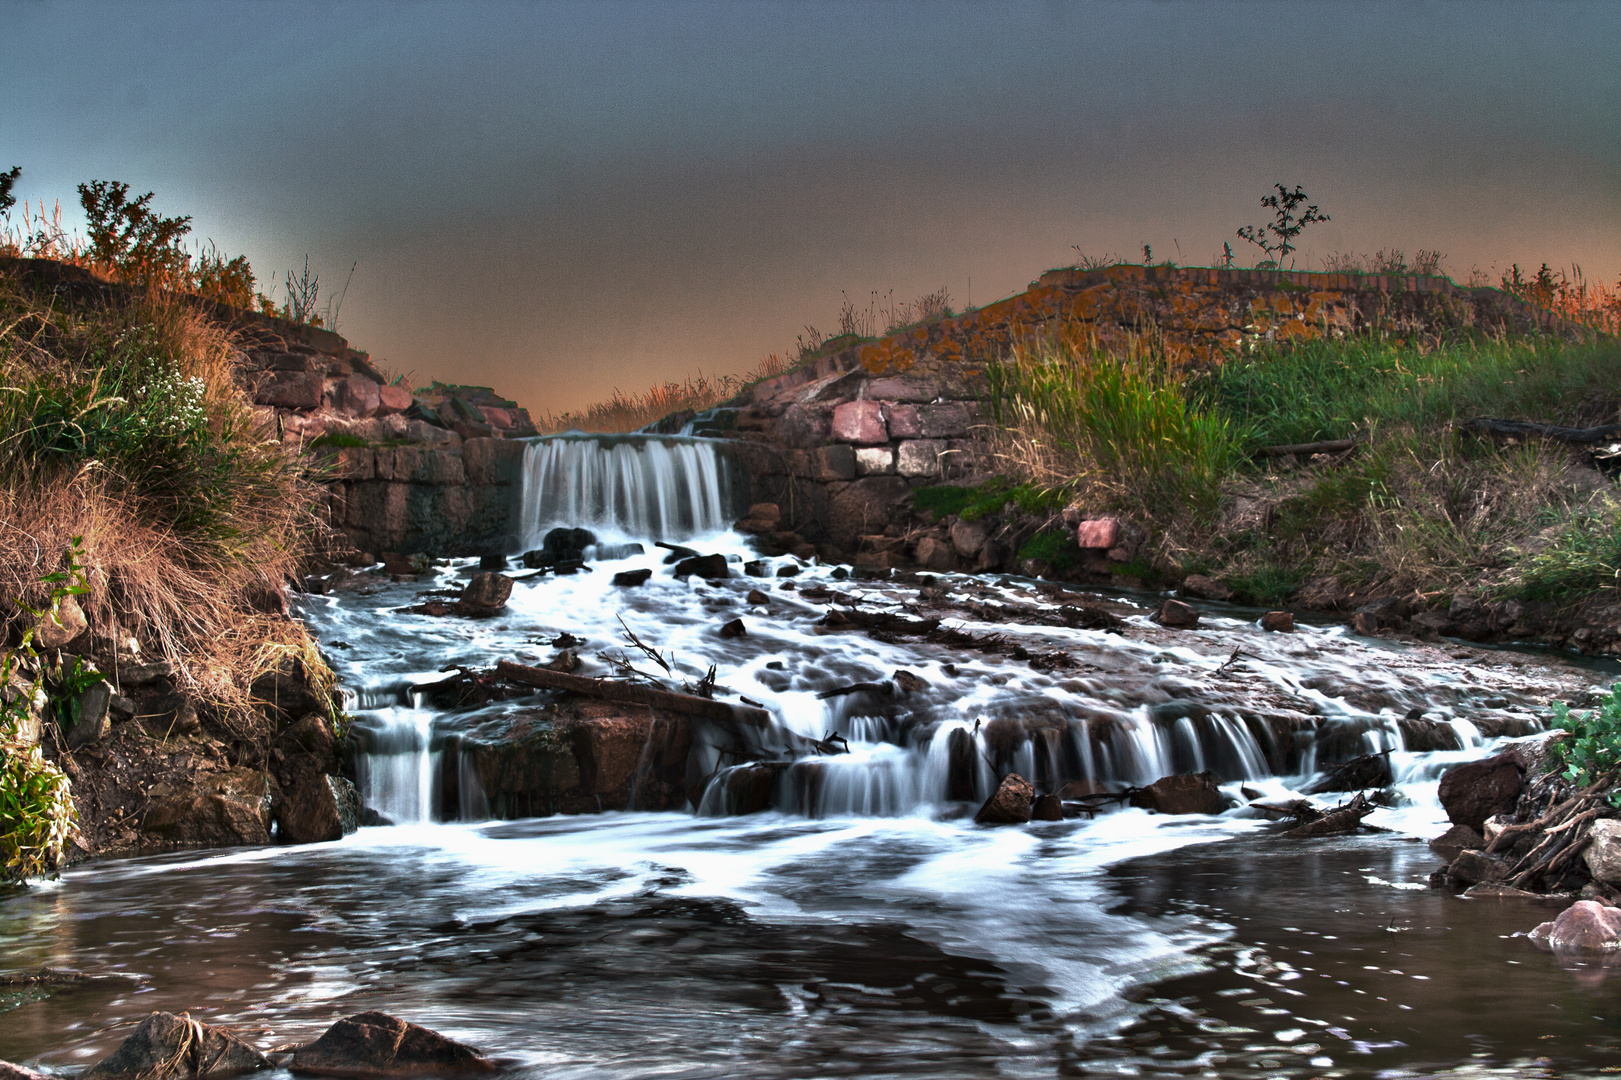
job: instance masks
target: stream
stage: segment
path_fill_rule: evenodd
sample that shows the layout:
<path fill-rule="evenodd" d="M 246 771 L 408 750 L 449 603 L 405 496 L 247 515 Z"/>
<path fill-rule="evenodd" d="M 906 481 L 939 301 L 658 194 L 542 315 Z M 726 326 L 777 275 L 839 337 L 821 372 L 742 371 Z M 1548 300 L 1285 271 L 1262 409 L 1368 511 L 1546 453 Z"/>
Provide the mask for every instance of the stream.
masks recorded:
<path fill-rule="evenodd" d="M 874 576 L 757 553 L 749 538 L 726 530 L 735 484 L 702 440 L 543 440 L 530 450 L 523 516 L 531 548 L 555 525 L 591 527 L 597 542 L 585 572 L 521 577 L 498 618 L 477 620 L 406 613 L 426 592 L 457 589 L 479 570 L 476 559 L 444 562 L 415 582 L 371 576 L 363 587 L 303 599 L 303 613 L 340 678 L 356 733 L 355 776 L 365 804 L 389 821 L 330 844 L 195 852 L 95 862 L 0 904 L 0 971 L 68 967 L 117 976 L 75 987 L 0 989 L 0 1057 L 70 1074 L 106 1055 L 146 1013 L 161 1008 L 236 1027 L 265 1049 L 312 1039 L 337 1017 L 379 1008 L 460 1038 L 533 1077 L 1313 1076 L 1595 1076 L 1621 1070 L 1621 1017 L 1602 964 L 1568 969 L 1518 936 L 1559 909 L 1539 902 L 1460 898 L 1425 886 L 1439 861 L 1422 842 L 1447 828 L 1434 788 L 1442 770 L 1542 726 L 1550 699 L 1578 700 L 1616 674 L 1571 656 L 1358 638 L 1338 624 L 1265 634 L 1254 611 L 1210 604 L 1195 631 L 1157 627 L 1151 595 L 1092 595 L 1123 618 L 1114 629 L 1075 629 L 1054 617 L 1075 599 L 1016 576 Z M 737 815 L 726 794 L 731 744 L 716 735 L 693 739 L 687 810 L 516 817 L 485 796 L 474 749 L 535 697 L 441 711 L 420 690 L 454 665 L 546 664 L 569 633 L 586 675 L 613 675 L 610 656 L 652 666 L 626 639 L 627 628 L 672 664 L 671 687 L 715 673 L 716 698 L 760 702 L 773 719 L 752 750 L 791 756 L 764 812 Z M 1174 773 L 1213 770 L 1235 807 L 1218 816 L 1163 816 L 1132 808 L 1020 826 L 976 826 L 972 814 L 1009 768 L 1048 790 L 1079 779 L 1116 789 Z M 1366 820 L 1383 832 L 1298 842 L 1244 804 L 1250 796 L 1293 797 L 1331 761 L 1388 749 L 1398 797 Z M 967 636 L 952 644 L 817 626 L 838 603 L 876 612 L 920 612 Z M 728 579 L 675 578 L 656 538 L 729 559 Z M 890 683 L 909 671 L 921 689 L 817 697 L 849 683 Z M 806 755 L 803 746 L 837 731 L 850 752 Z M 1409 749 L 1417 711 L 1436 750 Z M 613 586 L 615 572 L 650 569 L 641 587 Z M 741 617 L 746 633 L 723 639 L 717 628 Z"/>

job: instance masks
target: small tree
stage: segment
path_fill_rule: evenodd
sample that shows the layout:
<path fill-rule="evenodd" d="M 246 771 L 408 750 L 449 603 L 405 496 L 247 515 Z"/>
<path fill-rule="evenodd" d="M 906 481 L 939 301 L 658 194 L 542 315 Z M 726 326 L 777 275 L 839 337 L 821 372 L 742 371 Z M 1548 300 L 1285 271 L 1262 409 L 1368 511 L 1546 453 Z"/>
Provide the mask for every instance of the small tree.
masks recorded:
<path fill-rule="evenodd" d="M 12 189 L 21 171 L 20 166 L 15 166 L 8 171 L 0 171 L 0 213 L 5 212 L 15 205 L 15 197 L 12 193 Z"/>
<path fill-rule="evenodd" d="M 1261 268 L 1276 268 L 1282 265 L 1282 260 L 1296 250 L 1295 240 L 1303 229 L 1311 223 L 1330 221 L 1329 216 L 1321 213 L 1317 205 L 1309 203 L 1304 211 L 1297 214 L 1297 208 L 1310 197 L 1297 184 L 1292 192 L 1284 184 L 1275 184 L 1276 194 L 1263 197 L 1260 205 L 1274 211 L 1275 220 L 1262 226 L 1246 226 L 1236 231 L 1239 237 L 1261 248 L 1267 258 L 1257 265 Z"/>
<path fill-rule="evenodd" d="M 164 283 L 183 278 L 189 259 L 179 242 L 190 229 L 191 216 L 164 218 L 149 208 L 155 193 L 149 192 L 133 200 L 128 199 L 129 185 L 121 182 L 97 180 L 78 185 L 80 200 L 88 222 L 89 254 L 94 261 L 112 269 L 124 280 L 136 283 Z"/>

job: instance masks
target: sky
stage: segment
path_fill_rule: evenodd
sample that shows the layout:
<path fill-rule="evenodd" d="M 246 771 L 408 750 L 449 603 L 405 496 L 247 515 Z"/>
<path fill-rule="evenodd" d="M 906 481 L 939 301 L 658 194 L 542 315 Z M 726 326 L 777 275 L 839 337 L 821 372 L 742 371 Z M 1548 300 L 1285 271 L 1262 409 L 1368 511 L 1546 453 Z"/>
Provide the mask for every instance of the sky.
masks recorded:
<path fill-rule="evenodd" d="M 80 224 L 74 185 L 89 179 L 124 180 L 166 214 L 192 214 L 194 235 L 249 258 L 265 285 L 309 261 L 327 299 L 343 293 L 337 329 L 395 374 L 492 386 L 542 415 L 692 375 L 740 373 L 792 348 L 807 326 L 836 331 L 841 303 L 903 302 L 944 287 L 958 308 L 1008 297 L 1079 252 L 1209 265 L 1227 240 L 1250 262 L 1235 229 L 1265 220 L 1258 201 L 1277 182 L 1301 185 L 1330 218 L 1301 235 L 1305 268 L 1335 253 L 1438 249 L 1454 278 L 1546 262 L 1613 283 L 1621 276 L 1621 3 L 1158 0 L 1152 2 L 686 3 L 67 3 L 0 1 L 0 168 L 22 166 L 17 198 L 63 203 L 65 224 Z"/>

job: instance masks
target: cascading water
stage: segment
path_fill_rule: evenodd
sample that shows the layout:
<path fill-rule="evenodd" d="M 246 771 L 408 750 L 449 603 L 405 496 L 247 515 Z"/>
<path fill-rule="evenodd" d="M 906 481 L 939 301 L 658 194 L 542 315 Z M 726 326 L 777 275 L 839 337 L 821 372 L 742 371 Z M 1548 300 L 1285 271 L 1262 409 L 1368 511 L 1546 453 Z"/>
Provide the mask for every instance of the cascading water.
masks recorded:
<path fill-rule="evenodd" d="M 525 450 L 521 518 L 525 547 L 536 547 L 546 531 L 557 526 L 582 527 L 635 540 L 680 540 L 726 528 L 731 522 L 738 483 L 729 465 L 712 440 L 676 436 L 567 434 L 535 440 Z"/>

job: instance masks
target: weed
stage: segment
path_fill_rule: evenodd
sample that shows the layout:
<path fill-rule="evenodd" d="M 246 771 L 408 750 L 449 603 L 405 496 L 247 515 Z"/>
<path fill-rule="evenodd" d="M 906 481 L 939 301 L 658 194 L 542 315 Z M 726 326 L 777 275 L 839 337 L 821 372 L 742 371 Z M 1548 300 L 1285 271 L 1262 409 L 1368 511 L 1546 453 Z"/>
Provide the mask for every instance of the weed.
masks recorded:
<path fill-rule="evenodd" d="M 1299 587 L 1305 574 L 1297 568 L 1287 568 L 1266 564 L 1249 573 L 1235 576 L 1228 579 L 1237 599 L 1259 606 L 1277 606 L 1283 604 Z"/>
<path fill-rule="evenodd" d="M 691 376 L 683 383 L 668 382 L 653 387 L 641 395 L 630 395 L 616 388 L 608 401 L 595 403 L 578 412 L 549 413 L 535 422 L 543 435 L 573 430 L 609 433 L 635 431 L 679 412 L 699 412 L 716 406 L 735 396 L 755 382 L 781 374 L 794 366 L 778 354 L 771 354 L 753 371 L 741 376 Z"/>
<path fill-rule="evenodd" d="M 913 505 L 919 511 L 932 513 L 935 519 L 955 515 L 966 521 L 975 521 L 1002 511 L 1010 505 L 1022 512 L 1033 515 L 1051 512 L 1061 507 L 1067 499 L 1067 493 L 1061 489 L 1045 488 L 1033 483 L 1018 483 L 1002 478 L 994 478 L 976 487 L 965 487 L 945 485 L 921 487 L 913 491 Z"/>
<path fill-rule="evenodd" d="M 1596 709 L 1586 713 L 1573 713 L 1564 702 L 1554 702 L 1552 709 L 1555 724 L 1569 733 L 1567 738 L 1555 740 L 1549 744 L 1550 754 L 1562 769 L 1562 775 L 1576 787 L 1587 787 L 1605 778 L 1613 784 L 1621 762 L 1621 684 L 1617 684 Z M 1621 787 L 1614 787 L 1605 798 L 1612 807 L 1621 808 Z"/>
<path fill-rule="evenodd" d="M 1519 565 L 1511 591 L 1524 598 L 1536 600 L 1558 599 L 1621 587 L 1621 519 L 1612 503 L 1601 513 L 1582 513 L 1575 516 L 1548 547 L 1529 556 Z"/>
<path fill-rule="evenodd" d="M 8 170 L 0 172 L 0 213 L 8 211 L 15 205 L 15 197 L 12 193 L 13 186 L 20 175 L 21 167 L 15 166 Z"/>
<path fill-rule="evenodd" d="M 1260 205 L 1274 212 L 1274 221 L 1260 226 L 1246 226 L 1238 230 L 1236 235 L 1261 249 L 1266 258 L 1259 266 L 1263 268 L 1279 268 L 1286 257 L 1296 250 L 1295 241 L 1306 226 L 1313 223 L 1330 221 L 1329 216 L 1321 213 L 1317 205 L 1308 203 L 1305 210 L 1297 213 L 1299 206 L 1309 198 L 1299 184 L 1291 192 L 1283 183 L 1274 184 L 1276 194 L 1263 197 Z M 1145 263 L 1147 250 L 1145 245 Z"/>
<path fill-rule="evenodd" d="M 1036 533 L 1021 548 L 1017 556 L 1019 561 L 1036 559 L 1045 561 L 1058 570 L 1067 569 L 1080 563 L 1082 554 L 1074 536 L 1067 531 L 1048 530 Z"/>

